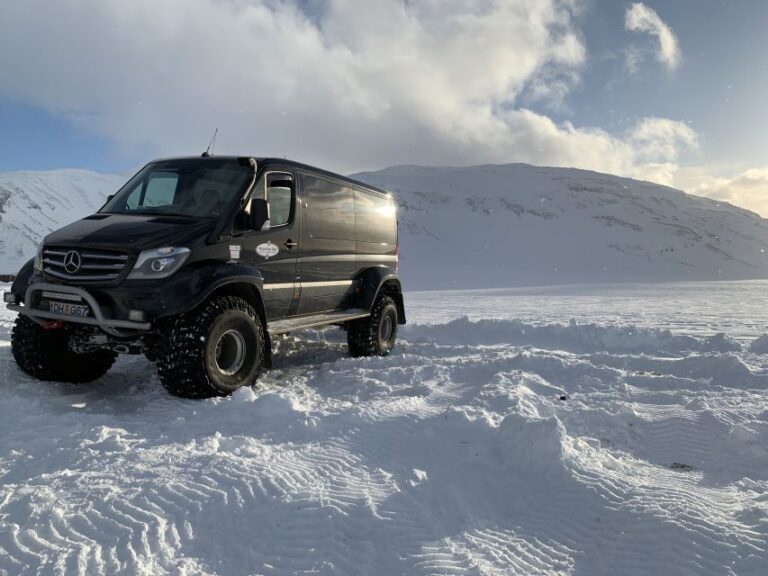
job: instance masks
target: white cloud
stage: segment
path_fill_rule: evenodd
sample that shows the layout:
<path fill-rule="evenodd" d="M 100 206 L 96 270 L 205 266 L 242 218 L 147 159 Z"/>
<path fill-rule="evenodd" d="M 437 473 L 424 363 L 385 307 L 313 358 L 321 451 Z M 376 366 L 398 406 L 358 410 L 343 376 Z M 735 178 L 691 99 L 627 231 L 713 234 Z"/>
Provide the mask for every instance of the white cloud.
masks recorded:
<path fill-rule="evenodd" d="M 643 32 L 657 37 L 658 43 L 656 54 L 657 60 L 669 70 L 675 70 L 681 62 L 681 53 L 677 39 L 671 28 L 663 21 L 653 9 L 640 2 L 635 2 L 627 10 L 625 16 L 625 28 L 630 31 Z M 637 49 L 629 49 L 627 53 L 627 64 L 630 72 L 636 71 L 642 56 Z"/>
<path fill-rule="evenodd" d="M 695 146 L 695 134 L 683 124 L 666 119 L 644 119 L 624 134 L 613 135 L 596 128 L 578 128 L 521 107 L 521 100 L 561 102 L 576 81 L 587 54 L 573 15 L 580 9 L 578 0 L 322 0 L 307 2 L 292 0 L 134 0 L 130 2 L 28 0 L 3 4 L 0 34 L 0 95 L 29 103 L 66 118 L 83 131 L 110 139 L 126 150 L 151 150 L 151 154 L 191 154 L 203 150 L 215 126 L 220 129 L 216 152 L 287 156 L 345 172 L 400 163 L 449 164 L 525 161 L 540 164 L 582 167 L 634 176 L 650 175 L 665 182 L 674 176 L 680 151 Z"/>
<path fill-rule="evenodd" d="M 644 118 L 635 125 L 629 135 L 629 139 L 636 149 L 638 158 L 642 160 L 655 161 L 661 159 L 669 161 L 676 161 L 681 150 L 691 150 L 697 148 L 697 135 L 689 126 L 682 122 L 663 118 Z"/>
<path fill-rule="evenodd" d="M 503 117 L 506 138 L 499 144 L 505 149 L 510 150 L 515 160 L 540 164 L 540 158 L 546 158 L 545 164 L 578 167 L 650 180 L 667 185 L 673 185 L 678 168 L 678 160 L 681 153 L 697 149 L 697 137 L 694 131 L 683 123 L 661 118 L 647 118 L 639 121 L 623 134 L 615 136 L 599 129 L 579 129 L 569 124 L 557 125 L 548 117 L 526 110 L 513 110 Z"/>
<path fill-rule="evenodd" d="M 751 168 L 730 176 L 714 175 L 694 170 L 692 174 L 681 174 L 682 185 L 692 193 L 731 203 L 737 205 L 747 207 L 768 218 L 768 167 L 762 168 Z"/>

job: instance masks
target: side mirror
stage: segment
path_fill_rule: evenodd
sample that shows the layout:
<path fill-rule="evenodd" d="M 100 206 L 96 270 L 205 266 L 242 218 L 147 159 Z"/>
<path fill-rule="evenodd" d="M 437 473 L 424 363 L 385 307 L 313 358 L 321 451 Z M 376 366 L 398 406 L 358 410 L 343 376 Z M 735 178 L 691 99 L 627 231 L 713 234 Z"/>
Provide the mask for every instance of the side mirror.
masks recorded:
<path fill-rule="evenodd" d="M 115 196 L 115 194 L 111 194 L 106 197 L 106 203 L 110 202 Z"/>
<path fill-rule="evenodd" d="M 260 231 L 269 231 L 271 227 L 269 212 L 269 206 L 266 200 L 255 198 L 251 200 L 251 210 L 248 224 L 250 229 Z"/>

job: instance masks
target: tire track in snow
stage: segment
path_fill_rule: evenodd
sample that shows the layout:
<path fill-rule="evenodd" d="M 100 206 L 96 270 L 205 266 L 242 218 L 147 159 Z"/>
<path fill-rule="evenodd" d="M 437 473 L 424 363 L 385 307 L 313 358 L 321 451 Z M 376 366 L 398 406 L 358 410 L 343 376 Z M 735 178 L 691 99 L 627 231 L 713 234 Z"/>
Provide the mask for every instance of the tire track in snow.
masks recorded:
<path fill-rule="evenodd" d="M 487 528 L 473 530 L 453 538 L 447 538 L 440 542 L 423 546 L 421 552 L 415 556 L 418 558 L 416 565 L 423 574 L 430 575 L 481 573 L 492 573 L 500 569 L 509 574 L 523 574 L 531 576 L 541 576 L 572 573 L 575 567 L 573 552 L 564 546 L 536 539 L 529 541 L 521 538 L 512 530 Z"/>
<path fill-rule="evenodd" d="M 277 574 L 647 574 L 760 574 L 766 562 L 768 485 L 752 450 L 765 439 L 767 411 L 757 360 L 727 353 L 674 351 L 675 356 L 647 355 L 658 344 L 645 333 L 617 341 L 643 344 L 639 352 L 561 351 L 562 339 L 548 345 L 542 329 L 534 349 L 494 331 L 492 345 L 456 343 L 455 326 L 418 329 L 432 341 L 404 341 L 393 357 L 369 359 L 347 359 L 336 333 L 281 340 L 282 356 L 254 390 L 245 390 L 228 399 L 186 403 L 163 395 L 150 367 L 140 361 L 119 362 L 114 372 L 92 387 L 43 386 L 20 375 L 11 363 L 0 364 L 0 379 L 7 382 L 6 401 L 1 409 L 0 573 Z M 600 341 L 600 326 L 592 327 L 586 340 L 570 327 L 570 342 Z M 672 459 L 696 465 L 692 471 L 669 470 Z M 720 374 L 716 383 L 701 376 L 714 366 Z"/>

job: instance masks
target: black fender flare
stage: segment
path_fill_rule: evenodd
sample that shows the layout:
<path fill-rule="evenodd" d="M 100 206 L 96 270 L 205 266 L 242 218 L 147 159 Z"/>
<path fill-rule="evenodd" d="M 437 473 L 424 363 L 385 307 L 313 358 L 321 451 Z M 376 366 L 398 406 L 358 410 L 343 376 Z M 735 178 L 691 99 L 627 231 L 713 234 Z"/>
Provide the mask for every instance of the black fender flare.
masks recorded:
<path fill-rule="evenodd" d="M 35 259 L 33 257 L 22 266 L 12 284 L 11 288 L 11 292 L 16 295 L 17 298 L 23 301 L 30 282 L 35 273 L 34 264 Z"/>
<path fill-rule="evenodd" d="M 264 366 L 269 369 L 272 365 L 271 341 L 267 327 L 267 319 L 263 296 L 263 277 L 257 267 L 242 263 L 218 263 L 211 265 L 204 265 L 193 268 L 173 280 L 165 289 L 163 300 L 175 303 L 166 307 L 164 316 L 171 316 L 193 310 L 205 302 L 217 292 L 240 296 L 247 300 L 256 310 L 261 319 L 265 341 L 265 351 Z"/>
<path fill-rule="evenodd" d="M 398 309 L 398 324 L 406 324 L 406 319 L 400 279 L 396 272 L 390 267 L 381 265 L 369 268 L 365 270 L 358 276 L 359 288 L 361 293 L 357 305 L 365 310 L 371 310 L 380 293 L 386 293 L 394 299 Z"/>
<path fill-rule="evenodd" d="M 262 300 L 263 278 L 257 267 L 241 263 L 207 262 L 200 262 L 193 266 L 181 270 L 161 283 L 153 283 L 154 287 L 159 288 L 158 298 L 160 301 L 162 312 L 158 317 L 172 316 L 192 310 L 207 300 L 215 292 L 230 284 L 240 284 L 248 286 L 254 290 L 253 294 L 258 300 Z M 264 313 L 263 300 L 261 304 L 254 303 L 260 313 Z"/>
<path fill-rule="evenodd" d="M 217 266 L 207 270 L 206 288 L 192 300 L 191 309 L 208 300 L 213 293 L 228 285 L 246 285 L 252 289 L 257 299 L 251 302 L 266 322 L 266 313 L 263 300 L 263 278 L 259 270 L 255 267 L 244 265 L 229 265 Z"/>

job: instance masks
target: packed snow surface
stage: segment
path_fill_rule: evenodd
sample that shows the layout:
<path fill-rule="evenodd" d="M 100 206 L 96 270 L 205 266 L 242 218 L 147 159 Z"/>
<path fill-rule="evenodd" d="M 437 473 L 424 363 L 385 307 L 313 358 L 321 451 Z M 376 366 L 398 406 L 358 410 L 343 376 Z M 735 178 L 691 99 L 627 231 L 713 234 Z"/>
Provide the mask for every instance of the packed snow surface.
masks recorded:
<path fill-rule="evenodd" d="M 251 387 L 222 400 L 186 401 L 165 395 L 150 364 L 139 358 L 122 358 L 105 378 L 86 386 L 35 382 L 18 371 L 7 348 L 12 314 L 0 313 L 0 574 L 401 574 L 638 575 L 643 574 L 764 575 L 768 559 L 768 367 L 765 307 L 755 316 L 751 307 L 765 302 L 768 282 L 655 287 L 580 287 L 519 291 L 408 293 L 405 299 L 413 322 L 402 328 L 396 350 L 387 358 L 349 359 L 339 330 L 297 333 L 276 342 L 276 367 Z"/>

